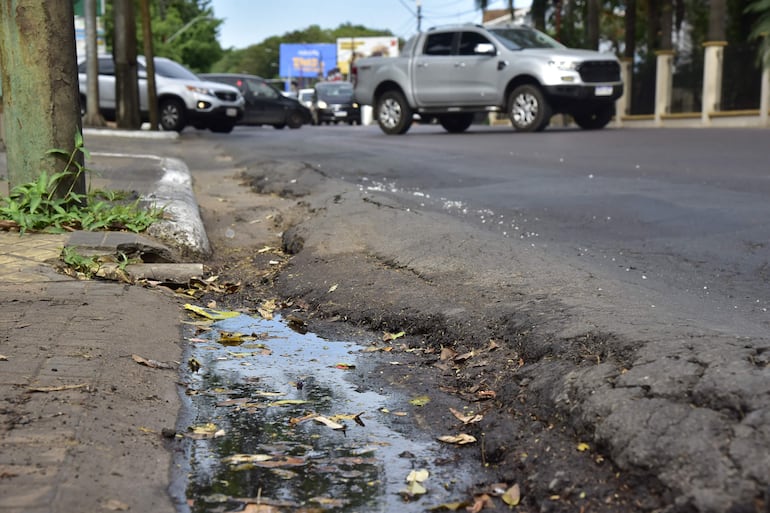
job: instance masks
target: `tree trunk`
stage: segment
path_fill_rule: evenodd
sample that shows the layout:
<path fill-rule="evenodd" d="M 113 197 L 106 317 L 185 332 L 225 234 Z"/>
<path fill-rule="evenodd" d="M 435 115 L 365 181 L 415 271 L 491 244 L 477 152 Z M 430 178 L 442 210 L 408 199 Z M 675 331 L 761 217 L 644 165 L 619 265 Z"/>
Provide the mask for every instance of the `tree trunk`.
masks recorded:
<path fill-rule="evenodd" d="M 0 0 L 0 67 L 2 71 L 2 87 L 4 102 L 4 119 L 7 153 L 8 179 L 10 187 L 35 181 L 43 171 L 50 174 L 65 170 L 67 162 L 47 153 L 51 148 L 71 152 L 75 146 L 75 137 L 81 130 L 81 122 L 78 85 L 73 3 L 68 1 Z M 70 189 L 81 194 L 85 192 L 85 177 L 82 173 L 71 175 L 60 182 L 56 195 L 61 196 Z M 79 152 L 75 155 L 77 164 L 83 165 L 83 155 Z"/>
<path fill-rule="evenodd" d="M 137 51 L 136 28 L 133 0 L 114 0 L 114 23 L 115 27 L 114 42 L 114 52 L 116 83 L 116 119 L 118 128 L 133 129 L 139 129 L 141 125 L 139 109 L 139 98 L 137 68 Z"/>
<path fill-rule="evenodd" d="M 710 0 L 709 17 L 709 25 L 707 39 L 709 41 L 725 41 L 726 37 L 725 19 L 726 17 L 726 4 L 725 0 Z"/>
<path fill-rule="evenodd" d="M 660 48 L 660 23 L 661 19 L 660 12 L 660 0 L 648 0 L 647 38 L 647 44 L 648 56 L 653 54 L 655 50 Z"/>
<path fill-rule="evenodd" d="M 535 28 L 544 32 L 546 28 L 545 22 L 545 18 L 546 12 L 548 5 L 549 0 L 532 0 L 531 8 L 530 11 L 533 23 Z"/>
<path fill-rule="evenodd" d="M 635 59 L 636 47 L 636 0 L 626 0 L 625 23 L 625 34 L 624 57 L 631 59 Z"/>
<path fill-rule="evenodd" d="M 599 46 L 600 13 L 601 6 L 599 0 L 588 0 L 587 9 L 587 41 L 586 41 L 588 48 L 598 50 Z"/>
<path fill-rule="evenodd" d="M 99 110 L 98 67 L 98 58 L 96 14 L 96 0 L 85 0 L 84 7 L 86 30 L 86 48 L 87 70 L 86 109 L 85 117 L 83 123 L 87 126 L 100 127 L 105 125 L 105 121 Z"/>
<path fill-rule="evenodd" d="M 670 50 L 673 48 L 672 43 L 673 21 L 673 0 L 662 0 L 660 22 L 660 44 L 659 49 L 664 50 Z"/>
<path fill-rule="evenodd" d="M 154 53 L 149 0 L 140 0 L 142 20 L 144 54 L 146 61 L 147 83 L 148 92 L 147 92 L 149 115 L 150 130 L 154 131 L 158 131 L 158 109 L 157 92 L 155 80 Z"/>

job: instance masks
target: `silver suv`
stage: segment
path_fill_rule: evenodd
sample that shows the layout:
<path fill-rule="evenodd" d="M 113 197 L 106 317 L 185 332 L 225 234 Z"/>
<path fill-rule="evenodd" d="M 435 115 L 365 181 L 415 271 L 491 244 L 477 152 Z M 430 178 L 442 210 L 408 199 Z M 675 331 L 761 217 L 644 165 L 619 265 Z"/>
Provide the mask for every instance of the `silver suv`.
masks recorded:
<path fill-rule="evenodd" d="M 181 132 L 188 124 L 200 129 L 207 128 L 214 132 L 229 133 L 244 114 L 244 99 L 237 88 L 221 83 L 204 81 L 184 66 L 168 58 L 156 57 L 154 61 L 160 126 L 165 130 Z M 116 109 L 115 67 L 112 56 L 99 56 L 99 107 L 102 114 L 107 120 L 114 120 Z M 137 59 L 140 97 L 140 110 L 142 119 L 147 120 L 149 116 L 145 58 L 140 55 Z M 79 62 L 79 86 L 81 106 L 86 106 L 87 65 L 84 59 Z"/>

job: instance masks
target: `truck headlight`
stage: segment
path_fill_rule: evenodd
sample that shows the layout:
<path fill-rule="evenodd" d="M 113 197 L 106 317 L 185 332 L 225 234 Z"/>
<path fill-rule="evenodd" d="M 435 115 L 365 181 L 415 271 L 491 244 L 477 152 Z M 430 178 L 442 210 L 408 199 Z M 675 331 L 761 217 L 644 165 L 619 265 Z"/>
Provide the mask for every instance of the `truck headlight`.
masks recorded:
<path fill-rule="evenodd" d="M 318 108 L 322 109 L 326 109 L 328 106 L 326 102 L 322 100 L 319 100 L 317 103 Z"/>
<path fill-rule="evenodd" d="M 578 63 L 574 61 L 556 61 L 552 60 L 547 63 L 551 66 L 559 70 L 564 71 L 577 71 Z"/>

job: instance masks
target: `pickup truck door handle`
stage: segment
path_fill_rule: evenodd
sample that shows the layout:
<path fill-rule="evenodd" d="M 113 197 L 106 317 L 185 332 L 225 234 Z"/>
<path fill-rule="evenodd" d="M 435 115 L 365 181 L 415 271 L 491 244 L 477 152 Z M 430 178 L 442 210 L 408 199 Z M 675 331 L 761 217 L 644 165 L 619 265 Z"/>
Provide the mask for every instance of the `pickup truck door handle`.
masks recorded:
<path fill-rule="evenodd" d="M 420 62 L 419 62 L 415 65 L 419 68 L 426 68 L 428 67 L 428 63 Z"/>
<path fill-rule="evenodd" d="M 462 68 L 466 67 L 466 63 L 464 62 L 457 62 L 459 63 L 455 63 L 454 66 L 456 68 Z"/>
<path fill-rule="evenodd" d="M 499 61 L 497 65 L 497 70 L 502 70 L 507 66 L 508 62 L 506 61 Z"/>

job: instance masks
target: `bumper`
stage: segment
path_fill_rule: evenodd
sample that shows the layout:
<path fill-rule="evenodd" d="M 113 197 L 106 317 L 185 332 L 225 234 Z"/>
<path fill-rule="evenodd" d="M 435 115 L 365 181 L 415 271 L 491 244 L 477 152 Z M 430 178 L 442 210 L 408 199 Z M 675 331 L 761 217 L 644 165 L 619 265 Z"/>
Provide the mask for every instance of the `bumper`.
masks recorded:
<path fill-rule="evenodd" d="M 361 118 L 360 108 L 346 108 L 333 109 L 320 109 L 318 112 L 318 118 L 319 122 L 360 122 Z"/>
<path fill-rule="evenodd" d="M 544 88 L 547 94 L 551 97 L 556 98 L 580 100 L 607 101 L 613 101 L 618 99 L 623 93 L 623 84 L 595 84 L 593 85 L 567 85 L 547 86 Z"/>
<path fill-rule="evenodd" d="M 209 110 L 197 111 L 199 110 L 188 111 L 189 121 L 194 124 L 205 125 L 209 122 L 214 122 L 231 121 L 235 123 L 243 118 L 244 112 L 243 108 L 235 107 L 221 106 Z"/>

